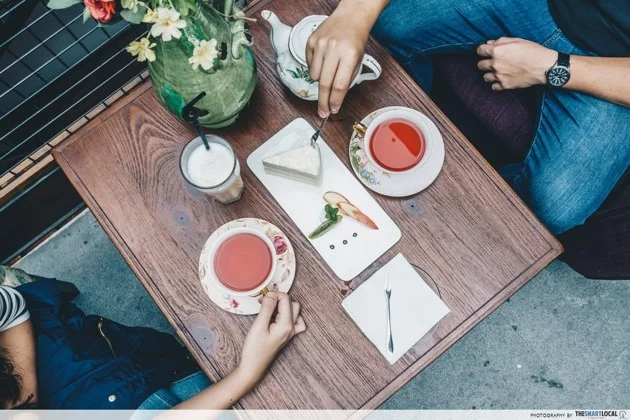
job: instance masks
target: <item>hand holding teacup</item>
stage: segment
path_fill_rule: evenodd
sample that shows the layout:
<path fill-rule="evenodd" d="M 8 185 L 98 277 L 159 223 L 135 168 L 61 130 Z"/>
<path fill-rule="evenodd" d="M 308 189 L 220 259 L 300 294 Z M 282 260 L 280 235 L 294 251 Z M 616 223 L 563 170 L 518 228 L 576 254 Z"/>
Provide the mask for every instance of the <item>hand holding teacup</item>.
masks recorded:
<path fill-rule="evenodd" d="M 261 310 L 248 333 L 243 346 L 241 360 L 238 368 L 248 381 L 257 382 L 263 375 L 266 370 L 278 353 L 290 339 L 306 330 L 305 322 L 300 314 L 301 310 L 300 304 L 294 301 L 285 293 L 272 291 L 259 299 L 261 303 Z"/>

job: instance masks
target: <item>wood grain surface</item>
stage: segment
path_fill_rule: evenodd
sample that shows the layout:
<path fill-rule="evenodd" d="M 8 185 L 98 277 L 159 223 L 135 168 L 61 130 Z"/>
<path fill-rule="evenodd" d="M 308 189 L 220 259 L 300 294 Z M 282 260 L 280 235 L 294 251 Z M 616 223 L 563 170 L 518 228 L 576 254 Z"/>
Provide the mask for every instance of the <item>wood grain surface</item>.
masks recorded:
<path fill-rule="evenodd" d="M 349 168 L 347 148 L 352 122 L 379 108 L 399 104 L 420 110 L 435 122 L 445 139 L 446 155 L 444 168 L 432 187 L 406 200 L 375 196 L 404 232 L 401 241 L 350 284 L 339 282 L 245 164 L 245 159 L 256 147 L 298 116 L 317 125 L 316 104 L 300 100 L 287 91 L 277 77 L 266 22 L 261 19 L 252 25 L 258 69 L 258 85 L 248 109 L 233 127 L 216 132 L 233 143 L 240 159 L 246 188 L 242 201 L 225 207 L 187 186 L 178 169 L 178 157 L 186 141 L 195 136 L 193 129 L 173 116 L 156 100 L 149 83 L 144 83 L 53 151 L 56 159 L 175 330 L 212 380 L 220 379 L 238 364 L 241 345 L 254 317 L 228 314 L 213 304 L 203 292 L 197 274 L 197 262 L 204 242 L 219 225 L 240 217 L 259 217 L 278 225 L 290 236 L 297 254 L 297 277 L 290 294 L 301 303 L 308 330 L 290 342 L 257 388 L 237 404 L 239 408 L 258 409 L 344 409 L 375 408 L 454 343 L 559 254 L 561 246 L 429 98 L 379 45 L 371 40 L 367 50 L 384 66 L 381 79 L 354 87 L 346 99 L 341 115 L 326 124 L 326 141 Z M 354 288 L 399 251 L 429 274 L 451 312 L 407 354 L 391 367 L 346 315 L 340 303 L 348 288 Z M 256 2 L 247 12 L 257 18 L 265 7 L 276 13 L 291 26 L 307 14 L 330 14 L 335 1 L 277 0 Z"/>

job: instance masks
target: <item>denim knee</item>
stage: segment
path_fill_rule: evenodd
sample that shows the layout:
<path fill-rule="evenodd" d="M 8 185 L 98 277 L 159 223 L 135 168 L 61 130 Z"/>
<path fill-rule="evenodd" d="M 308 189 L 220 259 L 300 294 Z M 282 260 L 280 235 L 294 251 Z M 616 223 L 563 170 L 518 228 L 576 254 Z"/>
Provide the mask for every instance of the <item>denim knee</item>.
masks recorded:
<path fill-rule="evenodd" d="M 516 190 L 526 203 L 548 229 L 555 234 L 560 234 L 584 223 L 589 216 L 597 209 L 593 205 L 591 199 L 573 188 L 572 183 L 560 174 L 549 173 L 549 175 L 537 174 L 535 178 L 528 179 L 524 176 L 517 177 L 514 181 Z"/>
<path fill-rule="evenodd" d="M 388 9 L 394 6 L 396 2 L 392 1 L 386 10 L 379 17 L 372 29 L 371 34 L 399 61 L 408 61 L 410 58 L 409 52 L 402 46 L 409 45 L 409 39 L 408 28 L 401 24 L 394 11 Z"/>
<path fill-rule="evenodd" d="M 423 11 L 429 9 L 433 6 L 432 1 L 427 0 L 420 3 L 415 0 L 392 0 L 386 8 L 381 14 L 375 24 L 372 30 L 372 35 L 400 62 L 406 63 L 411 61 L 415 50 L 423 48 L 417 42 L 418 39 L 423 39 L 421 31 L 431 31 L 434 25 L 440 25 L 436 13 L 429 13 Z"/>

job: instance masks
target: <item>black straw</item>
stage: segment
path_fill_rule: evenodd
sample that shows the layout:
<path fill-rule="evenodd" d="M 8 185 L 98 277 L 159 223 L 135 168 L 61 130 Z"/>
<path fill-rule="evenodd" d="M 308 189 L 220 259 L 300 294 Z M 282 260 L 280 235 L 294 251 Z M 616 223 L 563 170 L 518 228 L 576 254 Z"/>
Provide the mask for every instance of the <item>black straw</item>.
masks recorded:
<path fill-rule="evenodd" d="M 195 125 L 197 129 L 197 131 L 206 149 L 206 150 L 210 150 L 210 146 L 207 138 L 204 131 L 201 126 L 197 123 Z"/>
<path fill-rule="evenodd" d="M 208 114 L 208 110 L 204 110 L 194 107 L 195 104 L 202 99 L 207 94 L 203 91 L 181 109 L 182 117 L 186 122 L 192 123 L 195 126 L 200 137 L 207 151 L 211 149 L 207 138 L 202 128 L 199 124 L 198 120 L 200 116 L 204 116 Z"/>

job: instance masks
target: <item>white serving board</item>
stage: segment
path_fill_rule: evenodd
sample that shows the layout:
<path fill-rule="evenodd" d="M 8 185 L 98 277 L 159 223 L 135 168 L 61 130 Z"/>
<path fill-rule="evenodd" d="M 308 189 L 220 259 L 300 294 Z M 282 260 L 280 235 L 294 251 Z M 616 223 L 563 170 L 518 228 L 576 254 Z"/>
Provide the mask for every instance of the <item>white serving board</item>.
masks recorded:
<path fill-rule="evenodd" d="M 280 205 L 324 260 L 341 280 L 348 281 L 357 276 L 398 241 L 402 235 L 400 229 L 350 171 L 327 145 L 323 135 L 318 139 L 322 160 L 322 180 L 319 186 L 312 185 L 265 173 L 262 160 L 267 157 L 277 154 L 309 141 L 315 130 L 305 119 L 297 118 L 264 143 L 248 157 L 247 162 L 249 167 Z M 321 237 L 313 240 L 308 239 L 308 235 L 324 220 L 324 207 L 326 203 L 323 198 L 325 191 L 334 191 L 343 195 L 377 224 L 379 230 L 373 230 L 345 215 L 339 225 Z M 343 244 L 344 239 L 348 244 Z"/>

